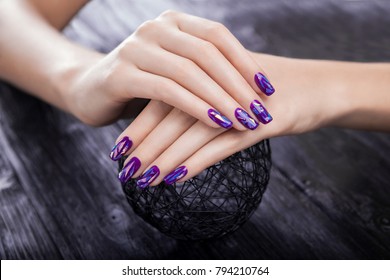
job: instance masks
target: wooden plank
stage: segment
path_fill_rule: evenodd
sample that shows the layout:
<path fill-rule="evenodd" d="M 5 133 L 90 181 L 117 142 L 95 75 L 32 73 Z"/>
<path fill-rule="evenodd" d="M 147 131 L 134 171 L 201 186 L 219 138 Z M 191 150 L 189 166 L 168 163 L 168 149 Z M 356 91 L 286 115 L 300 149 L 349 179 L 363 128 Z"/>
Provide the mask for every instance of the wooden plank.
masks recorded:
<path fill-rule="evenodd" d="M 30 198 L 26 193 L 19 182 L 18 177 L 11 165 L 7 155 L 8 145 L 4 143 L 6 141 L 3 129 L 6 127 L 4 114 L 0 113 L 0 150 L 2 151 L 0 154 L 0 244 L 0 259 L 7 259 L 34 258 L 36 259 L 55 258 L 60 256 L 55 242 L 48 231 L 44 221 L 40 217 L 31 204 Z M 2 94 L 2 88 L 0 88 L 0 94 Z"/>
<path fill-rule="evenodd" d="M 138 226 L 143 221 L 134 222 L 135 218 L 126 202 L 118 181 L 115 177 L 117 166 L 108 159 L 109 148 L 112 144 L 118 131 L 113 133 L 112 129 L 117 126 L 100 129 L 95 129 L 84 125 L 70 117 L 30 97 L 21 95 L 14 92 L 3 93 L 1 100 L 1 107 L 4 115 L 10 117 L 5 122 L 4 132 L 7 136 L 6 154 L 11 160 L 17 175 L 33 205 L 46 225 L 60 252 L 58 257 L 69 258 L 125 258 L 151 252 L 147 250 L 140 252 L 139 248 L 134 249 L 135 241 L 144 236 L 146 231 L 149 236 L 155 235 L 157 240 L 165 238 L 164 244 L 169 244 L 169 239 L 149 227 Z M 35 228 L 35 234 L 40 235 L 39 229 Z"/>
<path fill-rule="evenodd" d="M 388 153 L 389 149 L 382 151 L 374 149 L 355 141 L 349 137 L 349 133 L 342 130 L 326 129 L 300 136 L 283 139 L 275 139 L 273 152 L 276 166 L 285 176 L 289 177 L 296 186 L 297 192 L 301 192 L 337 225 L 339 225 L 340 237 L 344 237 L 343 243 L 352 249 L 354 254 L 349 257 L 374 258 L 389 258 L 390 242 L 386 228 L 386 220 L 388 216 L 390 191 L 390 162 L 388 158 L 381 159 L 383 152 Z M 366 132 L 353 132 L 358 135 L 371 134 Z M 379 138 L 385 136 L 378 134 Z M 375 139 L 375 134 L 370 135 Z"/>

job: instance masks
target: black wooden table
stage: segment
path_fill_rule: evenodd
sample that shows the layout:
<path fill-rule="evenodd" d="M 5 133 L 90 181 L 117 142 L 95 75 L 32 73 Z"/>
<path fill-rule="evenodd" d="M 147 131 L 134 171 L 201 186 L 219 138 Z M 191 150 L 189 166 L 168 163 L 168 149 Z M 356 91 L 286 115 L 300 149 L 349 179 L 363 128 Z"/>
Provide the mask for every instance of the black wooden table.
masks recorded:
<path fill-rule="evenodd" d="M 210 242 L 191 242 L 177 241 L 163 235 L 137 217 L 128 205 L 116 177 L 117 165 L 109 160 L 108 154 L 112 144 L 127 122 L 123 121 L 103 128 L 92 128 L 61 112 L 5 84 L 0 84 L 0 258 L 5 259 L 212 259 L 286 259 L 389 259 L 390 252 L 390 134 L 385 134 L 336 129 L 325 129 L 303 135 L 272 139 L 273 159 L 272 177 L 262 203 L 249 221 L 238 231 L 222 239 Z M 112 49 L 142 22 L 156 16 L 165 9 L 172 8 L 218 20 L 226 24 L 248 49 L 285 56 L 360 61 L 390 61 L 390 1 L 237 1 L 231 0 L 221 1 L 151 1 L 101 1 L 95 0 L 84 9 L 65 31 L 65 35 L 87 46 L 106 52 Z"/>

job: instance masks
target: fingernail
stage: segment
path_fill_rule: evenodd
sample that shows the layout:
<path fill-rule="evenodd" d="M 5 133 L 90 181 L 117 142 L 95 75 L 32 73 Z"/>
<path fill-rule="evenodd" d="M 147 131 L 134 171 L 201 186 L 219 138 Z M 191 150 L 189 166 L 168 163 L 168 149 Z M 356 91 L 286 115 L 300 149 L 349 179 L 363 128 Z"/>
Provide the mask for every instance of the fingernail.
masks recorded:
<path fill-rule="evenodd" d="M 187 166 L 180 166 L 170 173 L 165 177 L 164 178 L 165 183 L 170 185 L 171 184 L 172 184 L 183 178 L 183 177 L 187 175 L 188 171 L 186 167 Z"/>
<path fill-rule="evenodd" d="M 130 159 L 130 160 L 123 168 L 118 175 L 118 179 L 123 183 L 127 182 L 138 170 L 140 168 L 141 164 L 140 160 L 136 157 L 134 157 Z"/>
<path fill-rule="evenodd" d="M 263 93 L 264 93 L 268 96 L 272 95 L 275 91 L 274 87 L 271 84 L 267 78 L 260 72 L 255 74 L 254 79 L 257 85 Z"/>
<path fill-rule="evenodd" d="M 157 166 L 153 166 L 145 172 L 137 181 L 137 186 L 142 189 L 147 187 L 159 176 L 160 172 L 159 168 Z"/>
<path fill-rule="evenodd" d="M 259 124 L 258 123 L 257 121 L 256 121 L 252 118 L 250 116 L 247 112 L 240 108 L 237 108 L 235 111 L 235 115 L 238 121 L 247 128 L 251 130 L 253 130 L 257 128 Z"/>
<path fill-rule="evenodd" d="M 272 116 L 271 116 L 265 108 L 258 100 L 254 100 L 250 105 L 250 107 L 252 111 L 260 122 L 264 124 L 267 124 L 273 120 Z"/>
<path fill-rule="evenodd" d="M 110 154 L 110 158 L 115 161 L 119 160 L 123 154 L 124 155 L 132 146 L 133 142 L 126 136 L 125 136 L 113 147 Z"/>
<path fill-rule="evenodd" d="M 211 109 L 208 110 L 208 115 L 212 121 L 213 120 L 216 123 L 222 127 L 227 129 L 228 128 L 232 127 L 233 123 L 226 117 L 222 115 L 216 110 L 211 108 Z"/>

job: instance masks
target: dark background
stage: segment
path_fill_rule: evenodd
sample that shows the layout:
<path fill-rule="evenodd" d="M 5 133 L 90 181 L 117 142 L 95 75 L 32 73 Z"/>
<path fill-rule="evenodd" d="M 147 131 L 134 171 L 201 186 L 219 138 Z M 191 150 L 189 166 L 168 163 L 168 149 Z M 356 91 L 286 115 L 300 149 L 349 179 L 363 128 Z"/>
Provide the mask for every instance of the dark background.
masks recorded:
<path fill-rule="evenodd" d="M 274 164 L 270 183 L 259 208 L 241 229 L 223 239 L 206 242 L 189 242 L 177 241 L 163 235 L 137 217 L 127 203 L 116 177 L 117 166 L 108 157 L 111 146 L 128 121 L 124 121 L 102 128 L 91 128 L 71 117 L 5 84 L 0 85 L 0 258 L 8 259 L 227 259 L 389 259 L 390 252 L 390 136 L 386 134 L 336 129 L 324 129 L 298 136 L 283 137 L 271 140 Z M 101 1 L 95 0 L 84 9 L 65 31 L 66 36 L 87 46 L 106 52 L 112 49 L 144 21 L 153 18 L 166 9 L 176 9 L 220 21 L 227 25 L 246 47 L 255 51 L 292 57 L 357 61 L 390 61 L 390 1 L 253 1 L 205 1 L 151 1 Z"/>

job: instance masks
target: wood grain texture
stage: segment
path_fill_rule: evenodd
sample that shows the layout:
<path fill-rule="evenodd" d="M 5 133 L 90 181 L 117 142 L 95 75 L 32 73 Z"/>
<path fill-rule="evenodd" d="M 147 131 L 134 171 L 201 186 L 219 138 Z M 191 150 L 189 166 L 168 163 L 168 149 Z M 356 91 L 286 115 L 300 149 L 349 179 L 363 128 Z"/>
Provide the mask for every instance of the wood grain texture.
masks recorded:
<path fill-rule="evenodd" d="M 271 140 L 274 164 L 271 180 L 262 203 L 250 220 L 239 230 L 222 239 L 210 242 L 190 242 L 176 241 L 161 234 L 138 218 L 128 206 L 116 177 L 116 164 L 109 160 L 108 153 L 115 139 L 129 121 L 124 121 L 102 128 L 90 128 L 72 117 L 20 92 L 9 85 L 0 84 L 0 258 L 5 259 L 389 259 L 390 253 L 390 135 L 337 129 L 324 129 L 303 135 L 278 138 Z M 249 1 L 218 0 L 166 1 L 138 0 L 96 1 L 91 2 L 65 30 L 66 36 L 84 45 L 106 52 L 111 50 L 145 20 L 153 18 L 169 7 L 224 22 L 247 48 L 267 53 L 295 57 L 360 61 L 390 61 L 390 28 L 390 3 L 385 1 Z"/>

